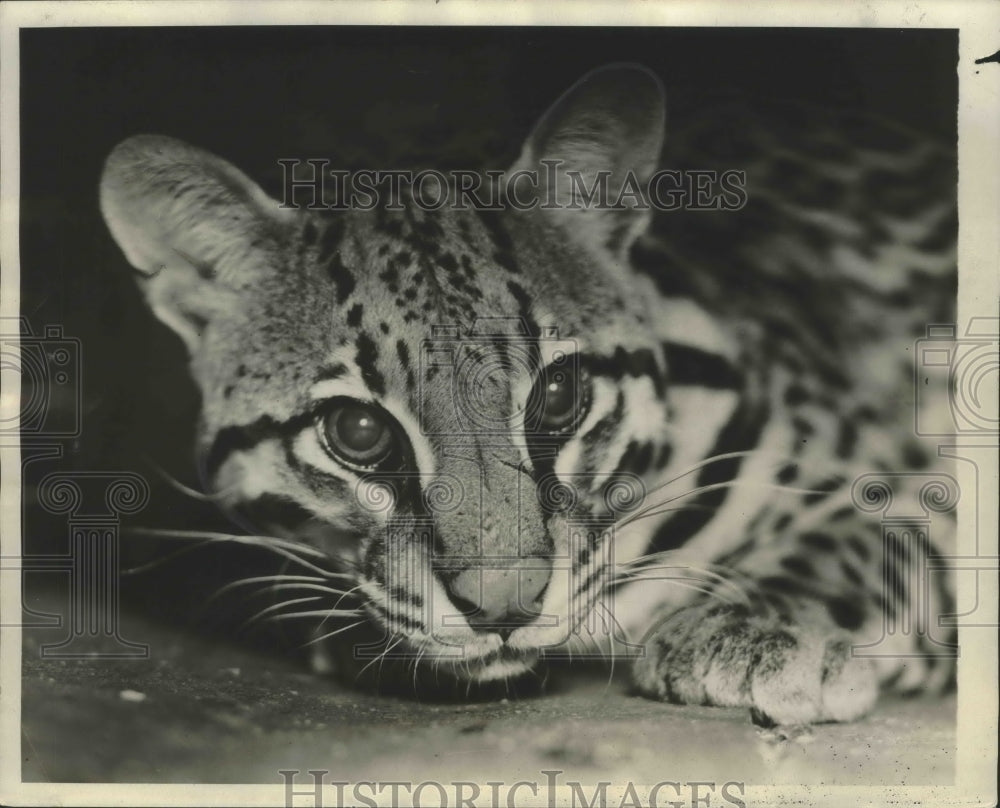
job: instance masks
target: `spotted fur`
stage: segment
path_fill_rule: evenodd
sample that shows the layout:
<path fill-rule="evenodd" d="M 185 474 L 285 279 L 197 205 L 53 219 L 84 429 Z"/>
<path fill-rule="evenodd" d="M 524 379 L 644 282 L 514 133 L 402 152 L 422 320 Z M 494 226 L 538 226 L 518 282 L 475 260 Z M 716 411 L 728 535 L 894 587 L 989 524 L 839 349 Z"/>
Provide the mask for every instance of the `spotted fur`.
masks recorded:
<path fill-rule="evenodd" d="M 480 682 L 518 676 L 546 657 L 601 651 L 633 657 L 636 691 L 655 698 L 750 707 L 764 721 L 851 720 L 872 707 L 880 681 L 910 690 L 944 685 L 950 677 L 951 639 L 931 636 L 932 616 L 949 611 L 948 588 L 937 578 L 920 604 L 908 571 L 933 549 L 918 527 L 886 534 L 881 513 L 859 508 L 851 486 L 866 472 L 931 472 L 938 459 L 912 433 L 912 346 L 929 322 L 950 319 L 955 289 L 955 162 L 946 151 L 899 129 L 813 110 L 716 110 L 669 138 L 665 153 L 662 88 L 644 68 L 621 66 L 590 73 L 549 111 L 530 136 L 512 172 L 557 161 L 589 178 L 606 169 L 617 191 L 631 175 L 645 181 L 660 167 L 745 171 L 746 204 L 737 210 L 651 212 L 638 206 L 622 209 L 422 209 L 405 185 L 372 208 L 322 212 L 282 208 L 227 162 L 167 137 L 139 136 L 122 143 L 109 158 L 101 185 L 101 206 L 112 233 L 138 271 L 152 309 L 185 340 L 203 400 L 199 444 L 205 479 L 227 508 L 250 515 L 266 530 L 318 550 L 348 578 L 366 618 L 416 671 L 424 661 L 444 678 Z M 392 426 L 393 453 L 375 467 L 354 467 L 331 449 L 326 418 L 334 406 L 360 406 Z M 579 420 L 568 432 L 539 431 L 531 420 L 538 383 L 568 372 Z M 918 497 L 924 477 L 900 477 L 899 502 Z M 911 618 L 910 630 L 882 638 L 885 616 Z M 867 644 L 886 652 L 868 656 L 851 651 Z"/>

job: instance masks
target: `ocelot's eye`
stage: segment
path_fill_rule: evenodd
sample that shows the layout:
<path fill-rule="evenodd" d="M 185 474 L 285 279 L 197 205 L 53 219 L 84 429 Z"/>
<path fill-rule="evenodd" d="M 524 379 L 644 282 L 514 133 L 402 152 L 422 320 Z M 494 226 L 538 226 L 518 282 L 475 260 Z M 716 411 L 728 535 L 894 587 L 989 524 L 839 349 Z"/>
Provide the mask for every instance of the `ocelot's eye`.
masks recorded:
<path fill-rule="evenodd" d="M 372 470 L 382 465 L 395 454 L 398 446 L 394 423 L 386 412 L 371 405 L 347 399 L 335 402 L 321 417 L 318 424 L 321 439 L 325 449 L 334 459 L 354 470 Z"/>
<path fill-rule="evenodd" d="M 533 414 L 534 429 L 539 432 L 555 436 L 572 434 L 589 412 L 591 401 L 591 383 L 589 375 L 584 369 L 575 365 L 572 357 L 567 357 L 563 361 L 551 364 L 545 368 L 536 380 L 529 405 L 529 412 Z"/>

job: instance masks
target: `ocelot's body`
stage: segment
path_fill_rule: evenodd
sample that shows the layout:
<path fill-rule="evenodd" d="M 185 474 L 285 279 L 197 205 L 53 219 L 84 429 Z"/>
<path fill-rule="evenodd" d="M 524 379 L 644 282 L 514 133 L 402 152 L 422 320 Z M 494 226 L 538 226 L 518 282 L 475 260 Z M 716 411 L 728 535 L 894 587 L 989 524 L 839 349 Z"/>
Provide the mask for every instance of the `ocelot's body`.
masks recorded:
<path fill-rule="evenodd" d="M 951 320 L 955 289 L 955 173 L 948 152 L 893 128 L 804 110 L 769 113 L 750 129 L 744 110 L 714 111 L 663 146 L 664 114 L 660 82 L 639 67 L 615 67 L 590 74 L 564 96 L 537 125 L 513 170 L 539 171 L 539 199 L 559 204 L 489 211 L 420 206 L 405 186 L 370 208 L 322 212 L 284 209 L 226 162 L 169 138 L 141 136 L 122 143 L 110 156 L 102 183 L 102 207 L 110 229 L 142 278 L 151 308 L 186 341 L 203 402 L 199 441 L 206 479 L 227 507 L 255 518 L 260 530 L 323 553 L 340 574 L 324 583 L 331 619 L 352 604 L 411 670 L 464 682 L 517 677 L 546 656 L 609 652 L 634 657 L 634 683 L 644 695 L 686 702 L 750 706 L 769 721 L 850 720 L 872 707 L 880 681 L 909 690 L 940 687 L 950 679 L 949 651 L 928 631 L 928 621 L 950 610 L 947 582 L 935 574 L 925 589 L 911 586 L 905 571 L 930 549 L 925 541 L 883 543 L 882 514 L 855 480 L 868 473 L 915 473 L 893 477 L 898 502 L 917 496 L 938 458 L 913 436 L 912 346 L 929 323 Z M 651 212 L 639 204 L 611 210 L 569 204 L 567 176 L 553 189 L 550 160 L 590 181 L 606 170 L 613 194 L 630 174 L 642 184 L 660 167 L 746 171 L 746 204 L 738 210 Z M 884 621 L 903 617 L 910 628 L 883 636 Z M 875 656 L 851 652 L 867 643 Z"/>

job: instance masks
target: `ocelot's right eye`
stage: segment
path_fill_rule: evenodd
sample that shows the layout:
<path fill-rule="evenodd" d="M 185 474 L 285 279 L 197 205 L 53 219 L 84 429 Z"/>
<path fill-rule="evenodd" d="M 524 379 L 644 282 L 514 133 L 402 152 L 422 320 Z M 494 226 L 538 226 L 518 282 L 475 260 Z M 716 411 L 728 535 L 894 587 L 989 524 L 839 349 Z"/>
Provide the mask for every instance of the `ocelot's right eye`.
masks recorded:
<path fill-rule="evenodd" d="M 323 447 L 333 459 L 353 470 L 360 471 L 370 471 L 382 467 L 395 456 L 399 454 L 398 432 L 394 421 L 385 411 L 372 405 L 347 399 L 334 402 L 318 420 L 318 429 Z"/>

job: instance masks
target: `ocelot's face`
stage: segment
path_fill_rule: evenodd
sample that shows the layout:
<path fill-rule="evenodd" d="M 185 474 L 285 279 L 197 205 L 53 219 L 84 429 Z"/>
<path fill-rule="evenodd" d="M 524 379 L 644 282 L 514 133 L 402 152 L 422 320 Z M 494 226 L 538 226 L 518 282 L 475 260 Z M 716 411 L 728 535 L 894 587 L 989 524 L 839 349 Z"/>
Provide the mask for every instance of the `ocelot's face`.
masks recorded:
<path fill-rule="evenodd" d="M 201 444 L 205 481 L 228 507 L 269 531 L 321 549 L 349 576 L 352 595 L 388 640 L 463 677 L 484 680 L 519 674 L 544 650 L 575 642 L 609 582 L 620 521 L 642 505 L 645 487 L 667 465 L 671 451 L 665 368 L 643 296 L 623 273 L 623 256 L 642 219 L 637 212 L 422 210 L 405 191 L 374 209 L 316 213 L 282 210 L 227 163 L 183 144 L 161 138 L 133 138 L 111 155 L 102 188 L 102 205 L 113 233 L 144 279 L 151 306 L 189 345 L 193 375 L 202 392 Z M 649 110 L 609 116 L 584 153 L 591 163 L 598 145 L 612 169 L 626 159 L 655 164 L 662 118 L 658 87 L 650 86 Z M 553 150 L 572 162 L 550 112 L 521 159 L 536 162 Z M 591 110 L 613 102 L 601 88 L 583 86 L 555 109 L 572 118 L 590 93 Z"/>

